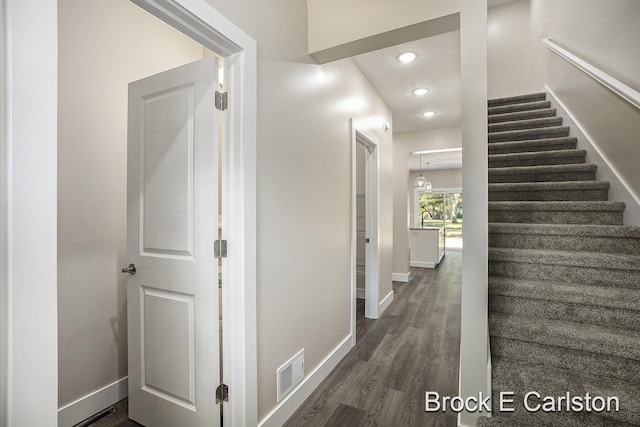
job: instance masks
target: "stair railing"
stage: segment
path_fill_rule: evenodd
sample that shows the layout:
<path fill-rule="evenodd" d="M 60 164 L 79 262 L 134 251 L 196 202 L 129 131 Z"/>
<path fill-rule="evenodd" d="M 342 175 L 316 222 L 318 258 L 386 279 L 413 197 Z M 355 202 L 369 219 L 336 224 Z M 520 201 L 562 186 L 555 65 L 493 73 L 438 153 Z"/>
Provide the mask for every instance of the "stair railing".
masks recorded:
<path fill-rule="evenodd" d="M 620 81 L 569 51 L 557 44 L 549 38 L 544 38 L 540 40 L 546 47 L 575 66 L 600 83 L 639 109 L 640 109 L 640 92 L 639 92 Z"/>

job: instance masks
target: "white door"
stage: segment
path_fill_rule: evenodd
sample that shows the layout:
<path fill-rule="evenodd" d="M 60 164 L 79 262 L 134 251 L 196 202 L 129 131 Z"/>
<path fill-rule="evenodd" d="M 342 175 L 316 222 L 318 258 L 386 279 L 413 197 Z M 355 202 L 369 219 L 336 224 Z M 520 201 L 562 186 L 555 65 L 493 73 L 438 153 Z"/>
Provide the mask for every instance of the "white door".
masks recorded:
<path fill-rule="evenodd" d="M 220 410 L 215 401 L 215 392 L 219 382 L 218 264 L 214 258 L 214 242 L 217 238 L 218 194 L 218 122 L 215 107 L 215 91 L 217 87 L 218 60 L 212 57 L 133 82 L 129 86 L 128 173 L 128 262 L 134 264 L 136 271 L 128 281 L 128 310 L 129 417 L 145 426 L 220 426 Z"/>

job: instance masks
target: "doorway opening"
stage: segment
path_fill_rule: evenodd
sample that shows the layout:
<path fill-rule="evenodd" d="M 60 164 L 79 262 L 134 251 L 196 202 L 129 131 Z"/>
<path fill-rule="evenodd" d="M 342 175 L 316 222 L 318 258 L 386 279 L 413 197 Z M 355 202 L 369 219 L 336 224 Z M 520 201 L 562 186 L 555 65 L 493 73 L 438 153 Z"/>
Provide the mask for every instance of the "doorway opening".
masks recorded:
<path fill-rule="evenodd" d="M 414 228 L 437 227 L 444 226 L 445 230 L 445 244 L 446 250 L 462 250 L 463 244 L 462 236 L 463 222 L 463 196 L 461 191 L 457 190 L 437 190 L 434 192 L 429 192 L 416 190 L 414 202 Z"/>
<path fill-rule="evenodd" d="M 355 345 L 357 332 L 356 320 L 358 307 L 362 308 L 362 301 L 358 304 L 358 298 L 364 301 L 364 318 L 376 320 L 379 316 L 379 224 L 378 220 L 379 210 L 379 177 L 378 140 L 375 136 L 360 128 L 351 120 L 351 129 L 352 177 L 351 181 L 352 207 L 352 248 L 351 252 L 352 268 L 352 290 L 351 294 L 352 306 L 352 340 Z"/>

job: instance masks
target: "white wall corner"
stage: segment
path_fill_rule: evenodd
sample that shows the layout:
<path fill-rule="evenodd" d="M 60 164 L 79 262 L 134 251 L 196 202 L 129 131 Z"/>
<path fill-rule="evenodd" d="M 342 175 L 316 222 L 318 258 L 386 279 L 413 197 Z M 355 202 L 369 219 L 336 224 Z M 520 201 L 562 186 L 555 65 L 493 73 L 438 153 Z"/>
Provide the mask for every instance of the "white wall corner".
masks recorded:
<path fill-rule="evenodd" d="M 361 299 L 365 299 L 366 297 L 366 290 L 363 288 L 356 288 L 356 298 Z"/>
<path fill-rule="evenodd" d="M 610 181 L 609 200 L 625 202 L 626 208 L 624 214 L 624 224 L 629 225 L 640 226 L 640 195 L 636 194 L 626 180 L 621 175 L 615 166 L 611 162 L 589 133 L 580 123 L 563 102 L 562 99 L 547 86 L 544 87 L 549 96 L 549 101 L 551 101 L 551 107 L 559 110 L 557 115 L 563 117 L 563 126 L 570 126 L 570 136 L 575 136 L 577 139 L 577 148 L 587 150 L 587 163 L 589 163 L 597 165 L 597 180 Z"/>
<path fill-rule="evenodd" d="M 350 333 L 312 372 L 307 375 L 297 387 L 293 390 L 262 420 L 258 423 L 258 427 L 278 427 L 283 425 L 286 421 L 302 404 L 346 355 L 352 347 L 352 336 Z"/>
<path fill-rule="evenodd" d="M 125 377 L 62 407 L 58 411 L 58 427 L 70 427 L 84 420 L 118 402 L 128 396 L 128 377 Z"/>
<path fill-rule="evenodd" d="M 387 294 L 379 304 L 378 311 L 378 318 L 382 315 L 385 310 L 386 310 L 393 300 L 394 293 L 393 290 Z"/>
<path fill-rule="evenodd" d="M 410 273 L 392 273 L 392 281 L 403 282 L 409 282 L 410 278 Z"/>

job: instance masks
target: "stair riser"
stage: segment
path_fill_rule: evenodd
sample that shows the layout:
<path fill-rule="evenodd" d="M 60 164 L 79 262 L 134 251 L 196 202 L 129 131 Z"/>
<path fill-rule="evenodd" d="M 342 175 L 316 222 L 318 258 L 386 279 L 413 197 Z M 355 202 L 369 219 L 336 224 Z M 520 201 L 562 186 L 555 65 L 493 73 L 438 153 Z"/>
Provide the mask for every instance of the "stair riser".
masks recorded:
<path fill-rule="evenodd" d="M 519 141 L 530 140 L 534 140 L 565 137 L 569 136 L 569 131 L 568 127 L 561 127 L 559 128 L 544 128 L 532 130 L 516 131 L 510 132 L 492 133 L 488 134 L 488 143 Z"/>
<path fill-rule="evenodd" d="M 488 125 L 488 132 L 490 133 L 508 131 L 530 129 L 536 129 L 557 126 L 562 126 L 562 117 L 551 117 L 549 118 L 533 119 L 517 121 L 511 121 L 500 123 L 493 123 Z"/>
<path fill-rule="evenodd" d="M 566 139 L 560 139 L 556 141 L 541 140 L 525 141 L 518 141 L 508 144 L 505 148 L 504 144 L 493 143 L 488 145 L 488 155 L 497 154 L 523 153 L 575 149 L 577 146 L 577 141 L 570 138 Z"/>
<path fill-rule="evenodd" d="M 603 267 L 599 268 L 582 266 L 550 265 L 548 264 L 489 260 L 488 270 L 490 276 L 498 276 L 532 280 L 553 281 L 585 284 L 586 285 L 609 286 L 621 288 L 627 288 L 640 289 L 640 275 L 637 271 L 629 270 L 614 270 Z"/>
<path fill-rule="evenodd" d="M 493 312 L 511 314 L 579 323 L 634 330 L 640 330 L 640 312 L 628 310 L 606 307 L 585 305 L 558 301 L 553 301 L 498 295 L 490 295 L 489 302 L 489 310 Z"/>
<path fill-rule="evenodd" d="M 516 211 L 500 210 L 489 210 L 488 215 L 489 223 L 521 223 L 544 224 L 588 224 L 611 225 L 623 225 L 623 212 L 615 211 L 586 211 L 582 212 L 566 211 L 544 211 L 538 210 L 526 211 L 520 210 Z"/>
<path fill-rule="evenodd" d="M 567 251 L 574 251 L 627 254 L 632 255 L 640 255 L 640 239 L 615 237 L 597 236 L 562 235 L 529 234 L 507 233 L 493 233 L 489 232 L 489 247 L 524 249 L 541 249 Z"/>
<path fill-rule="evenodd" d="M 594 181 L 596 178 L 596 170 L 588 171 L 569 172 L 557 173 L 524 173 L 502 174 L 492 174 L 490 169 L 488 179 L 490 183 L 505 183 L 528 182 L 555 182 L 578 181 Z"/>
<path fill-rule="evenodd" d="M 595 190 L 565 190 L 551 191 L 547 190 L 533 191 L 493 191 L 489 190 L 489 201 L 608 201 L 608 190 L 600 189 Z"/>
<path fill-rule="evenodd" d="M 576 156 L 552 157 L 526 158 L 520 159 L 492 160 L 490 157 L 488 163 L 489 168 L 512 167 L 540 166 L 551 165 L 581 164 L 585 163 L 585 154 Z"/>
<path fill-rule="evenodd" d="M 528 111 L 512 113 L 488 115 L 488 123 L 491 124 L 500 123 L 523 120 L 527 120 L 541 118 L 547 118 L 556 116 L 556 109 L 548 109 L 530 110 Z"/>
<path fill-rule="evenodd" d="M 640 384 L 640 361 L 578 350 L 500 337 L 492 335 L 490 339 L 491 353 L 493 357 L 504 357 L 519 360 L 533 364 L 544 364 L 550 366 L 575 370 L 581 372 L 591 372 L 595 375 L 606 375 L 626 381 Z"/>

